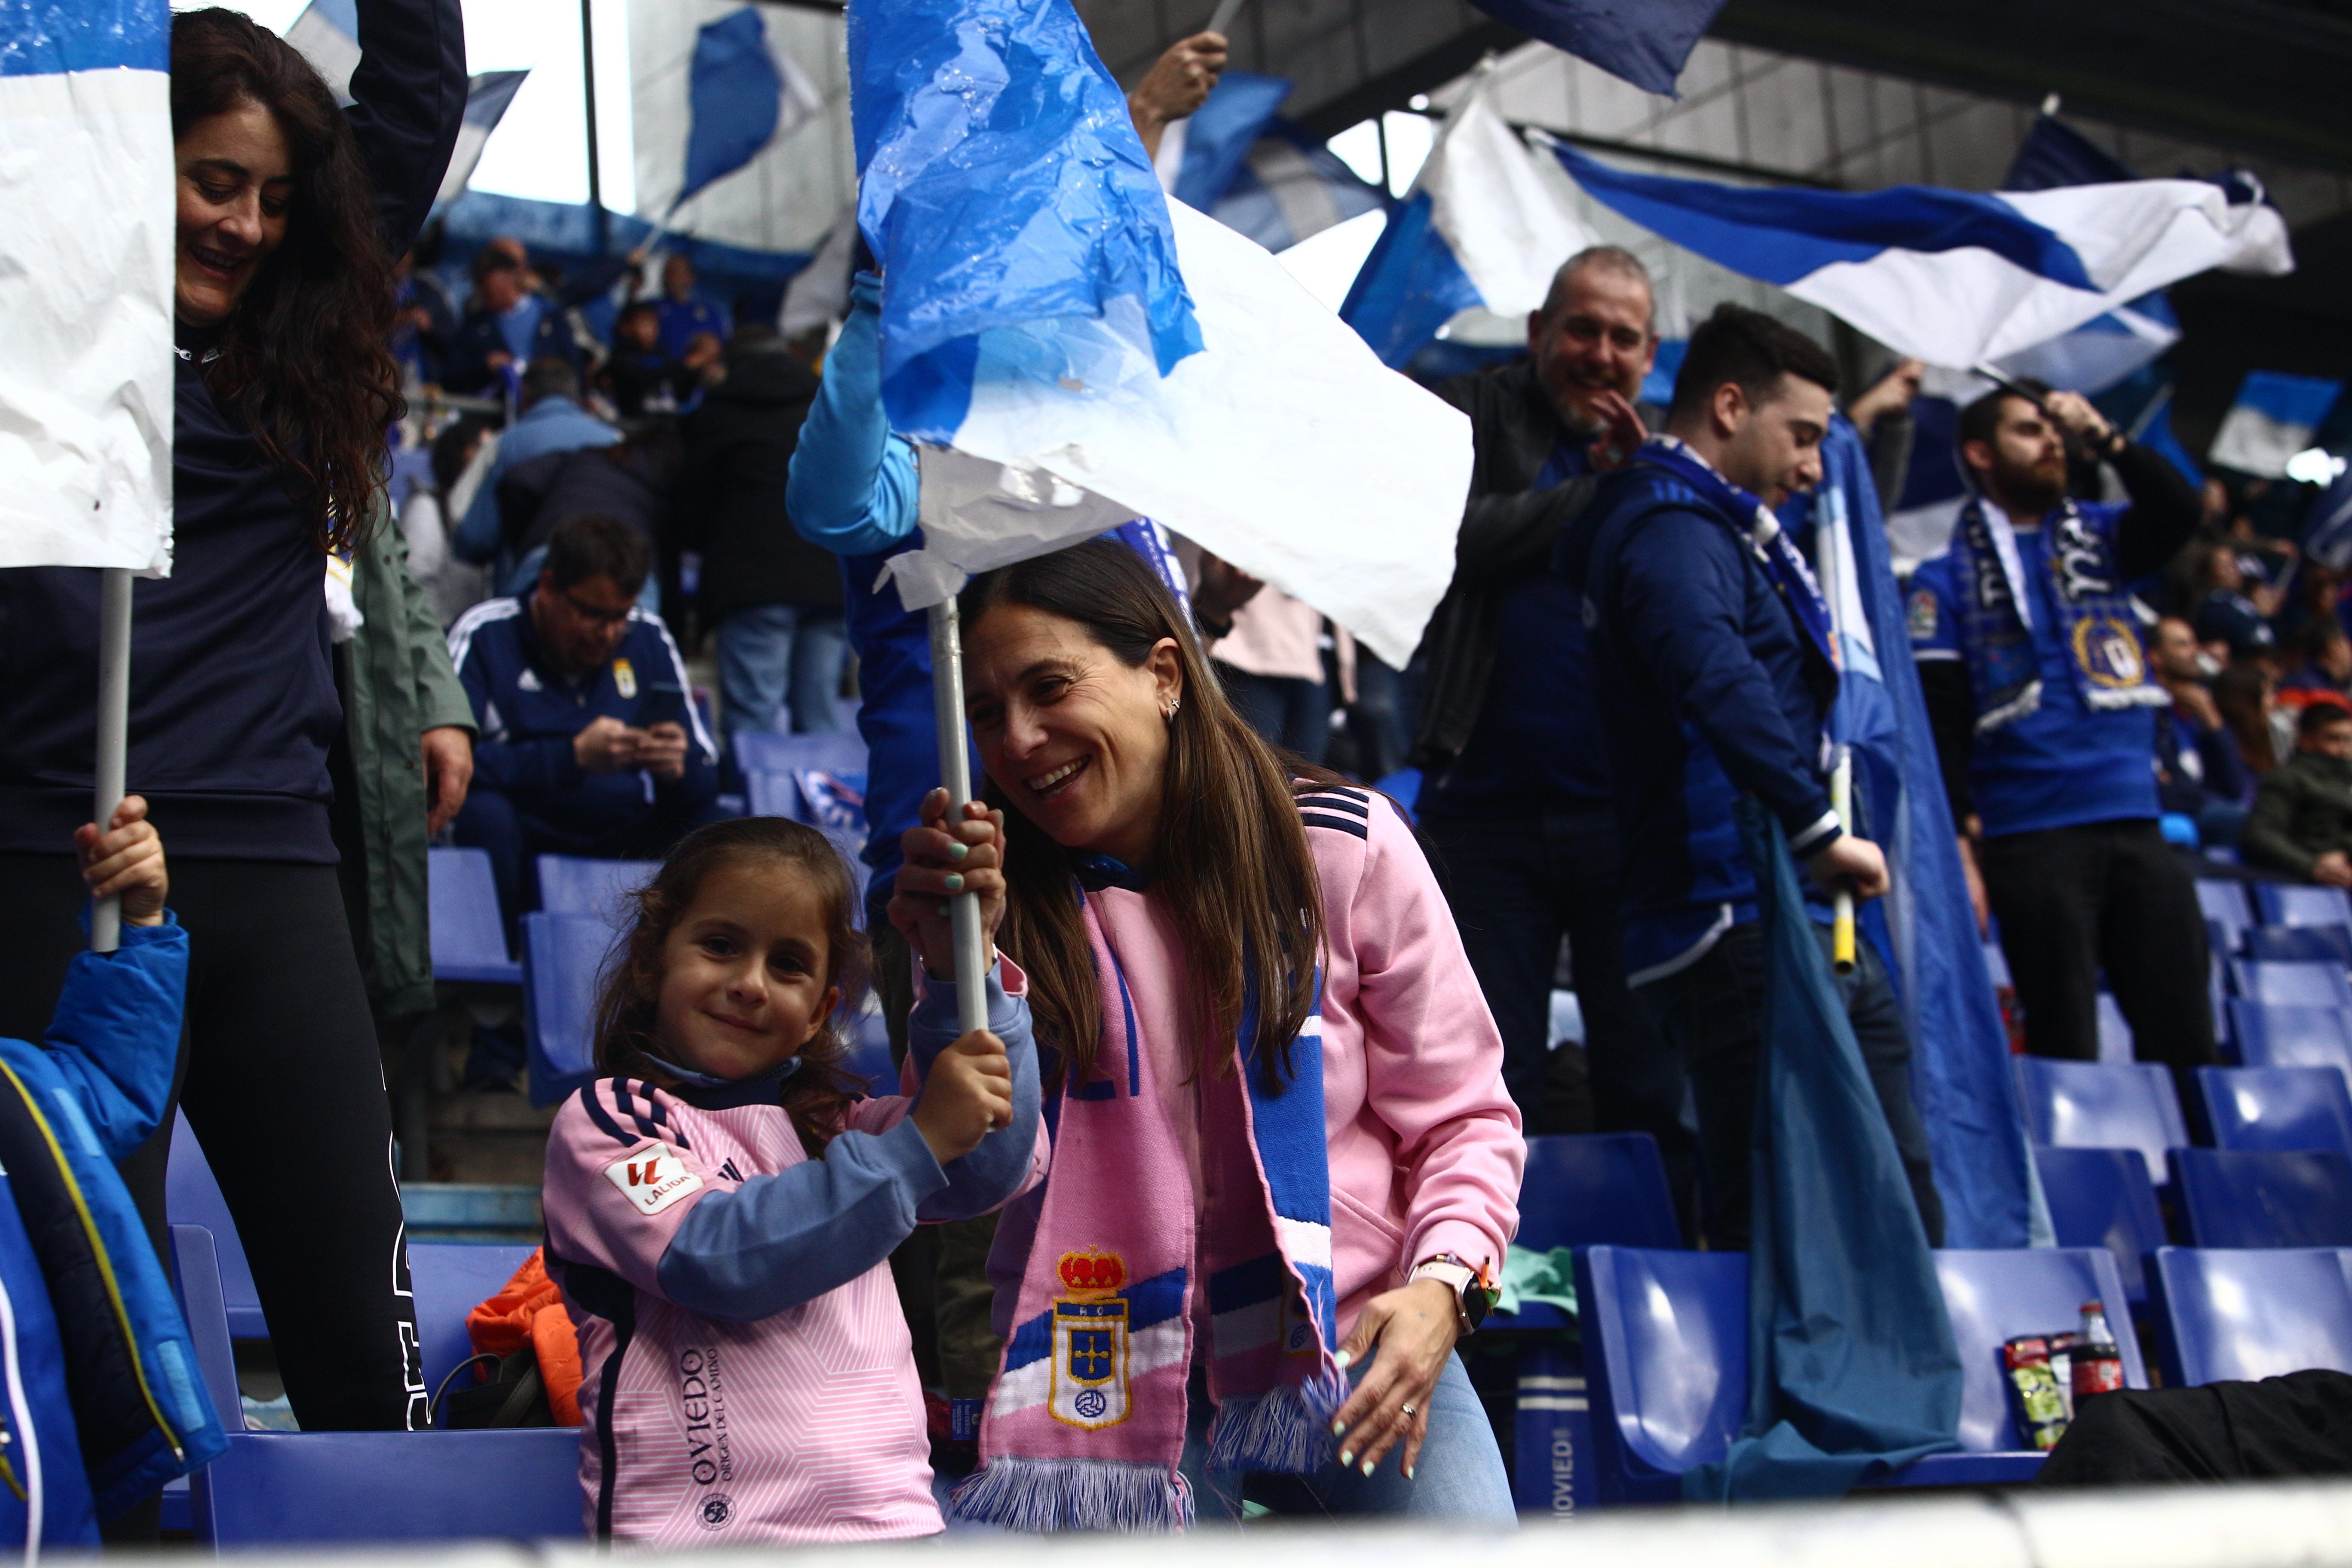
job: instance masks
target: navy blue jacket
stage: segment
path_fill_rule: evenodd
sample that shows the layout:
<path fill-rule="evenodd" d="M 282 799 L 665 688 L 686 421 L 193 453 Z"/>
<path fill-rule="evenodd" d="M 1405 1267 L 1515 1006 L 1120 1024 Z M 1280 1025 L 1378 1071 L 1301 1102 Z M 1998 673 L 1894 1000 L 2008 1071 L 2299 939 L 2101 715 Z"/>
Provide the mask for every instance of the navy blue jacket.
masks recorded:
<path fill-rule="evenodd" d="M 333 864 L 337 858 L 328 826 L 328 751 L 342 727 L 327 638 L 319 521 L 298 509 L 281 475 L 239 421 L 214 403 L 200 369 L 206 345 L 191 342 L 177 366 L 173 440 L 174 561 L 171 577 L 134 583 L 128 773 L 175 855 Z M 34 568 L 0 573 L 0 851 L 56 853 L 89 815 L 94 752 L 99 572 L 83 568 Z M 374 181 L 384 242 L 394 255 L 407 247 L 425 223 L 461 122 L 467 89 L 459 0 L 359 0 L 356 23 L 362 58 L 352 79 L 350 121 Z"/>
<path fill-rule="evenodd" d="M 1821 763 L 1821 730 L 1834 694 L 1834 675 L 1812 647 L 1733 521 L 1669 471 L 1640 462 L 1603 478 L 1591 507 L 1564 532 L 1557 565 L 1581 594 L 1591 626 L 1592 675 L 1625 854 L 1626 962 L 1634 984 L 1674 971 L 1730 926 L 1756 919 L 1756 884 L 1732 808 L 1739 792 L 1753 794 L 1780 819 L 1798 857 L 1816 852 L 1839 834 Z"/>
<path fill-rule="evenodd" d="M 506 794 L 558 827 L 589 834 L 618 827 L 656 809 L 706 806 L 717 794 L 716 749 L 694 704 L 683 658 L 661 618 L 633 608 L 627 632 L 610 660 L 587 676 L 574 679 L 562 673 L 535 638 L 526 596 L 486 601 L 463 615 L 449 631 L 450 657 L 471 702 L 479 730 L 472 788 Z M 641 729 L 665 721 L 684 724 L 689 737 L 685 773 L 677 781 L 656 780 L 641 770 L 590 774 L 577 766 L 572 739 L 596 719 L 607 715 Z"/>

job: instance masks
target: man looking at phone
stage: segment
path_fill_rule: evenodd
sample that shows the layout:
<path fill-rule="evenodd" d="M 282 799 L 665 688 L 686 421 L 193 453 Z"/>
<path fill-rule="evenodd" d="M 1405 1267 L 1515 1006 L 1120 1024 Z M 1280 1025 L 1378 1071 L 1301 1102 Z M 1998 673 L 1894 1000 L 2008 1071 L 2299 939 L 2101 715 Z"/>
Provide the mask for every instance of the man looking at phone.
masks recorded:
<path fill-rule="evenodd" d="M 449 633 L 450 653 L 479 727 L 473 789 L 454 824 L 457 842 L 489 851 L 503 910 L 512 921 L 524 907 L 523 861 L 543 852 L 608 858 L 658 858 L 679 836 L 715 815 L 716 750 L 692 704 L 684 662 L 663 620 L 635 605 L 649 568 L 647 546 L 639 531 L 615 518 L 590 513 L 564 521 L 551 534 L 544 565 L 530 593 L 478 604 Z"/>

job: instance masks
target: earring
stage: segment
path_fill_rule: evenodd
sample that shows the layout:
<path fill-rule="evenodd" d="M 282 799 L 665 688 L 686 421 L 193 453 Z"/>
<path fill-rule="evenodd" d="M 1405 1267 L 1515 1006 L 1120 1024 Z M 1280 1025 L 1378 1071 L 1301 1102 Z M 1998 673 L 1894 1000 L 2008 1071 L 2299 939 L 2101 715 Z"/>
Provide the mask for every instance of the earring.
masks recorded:
<path fill-rule="evenodd" d="M 1181 699 L 1171 699 L 1165 710 L 1165 716 L 1171 722 L 1174 720 L 1181 707 Z"/>

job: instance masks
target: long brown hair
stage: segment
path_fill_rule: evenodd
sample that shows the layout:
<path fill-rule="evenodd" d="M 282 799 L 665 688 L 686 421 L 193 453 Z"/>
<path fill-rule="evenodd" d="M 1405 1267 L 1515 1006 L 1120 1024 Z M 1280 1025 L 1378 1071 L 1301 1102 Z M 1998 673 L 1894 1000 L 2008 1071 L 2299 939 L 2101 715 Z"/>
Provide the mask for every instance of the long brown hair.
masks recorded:
<path fill-rule="evenodd" d="M 649 884 L 631 896 L 631 927 L 607 963 L 594 1012 L 594 1064 L 599 1074 L 638 1078 L 674 1087 L 677 1079 L 654 1059 L 666 1054 L 655 1032 L 667 940 L 712 873 L 729 866 L 762 863 L 809 880 L 816 889 L 825 928 L 826 987 L 840 987 L 842 1002 L 799 1053 L 800 1068 L 782 1084 L 782 1100 L 807 1152 L 816 1158 L 841 1127 L 841 1112 L 856 1097 L 844 1067 L 848 1049 L 842 1021 L 857 1016 L 870 974 L 867 938 L 853 923 L 858 898 L 848 867 L 824 835 L 805 825 L 777 817 L 744 817 L 711 823 L 678 842 Z"/>
<path fill-rule="evenodd" d="M 1230 1059 L 1247 1007 L 1255 1006 L 1252 1051 L 1268 1091 L 1278 1091 L 1290 1073 L 1290 1043 L 1315 1007 L 1315 976 L 1326 933 L 1318 875 L 1291 787 L 1289 773 L 1236 711 L 1211 670 L 1171 593 L 1136 553 L 1115 541 L 1096 540 L 980 575 L 958 601 L 964 626 L 975 631 L 989 610 L 1003 604 L 1027 606 L 1078 624 L 1091 639 L 1129 668 L 1139 668 L 1161 638 L 1174 639 L 1184 676 L 1181 703 L 1172 721 L 1151 875 L 1171 914 L 1210 1034 L 1195 1047 L 1195 1066 L 1222 1070 Z M 1006 811 L 1008 903 L 999 942 L 1026 970 L 1041 1036 L 1064 1055 L 1073 1082 L 1090 1079 L 1102 1026 L 1098 987 L 1068 852 L 1024 816 L 992 781 L 984 794 Z"/>
<path fill-rule="evenodd" d="M 403 412 L 397 367 L 388 349 L 394 313 L 394 271 L 377 225 L 375 195 L 354 136 L 324 82 L 295 49 L 236 12 L 211 8 L 178 13 L 173 17 L 170 100 L 173 137 L 183 138 L 195 123 L 251 101 L 268 110 L 290 146 L 295 189 L 284 237 L 221 327 L 217 353 L 202 372 L 213 395 L 248 427 L 269 461 L 288 471 L 289 492 L 315 521 L 322 548 L 347 549 L 365 532 L 373 493 L 388 471 L 386 429 Z"/>

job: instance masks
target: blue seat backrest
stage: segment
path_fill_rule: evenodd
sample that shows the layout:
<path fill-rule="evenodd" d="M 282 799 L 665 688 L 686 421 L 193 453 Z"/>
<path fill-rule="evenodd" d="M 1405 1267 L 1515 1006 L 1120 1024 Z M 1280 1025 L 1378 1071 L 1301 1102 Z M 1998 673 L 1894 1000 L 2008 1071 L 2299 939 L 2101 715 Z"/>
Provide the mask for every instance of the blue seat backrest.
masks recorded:
<path fill-rule="evenodd" d="M 1588 1358 L 1598 1343 L 1619 1440 L 1632 1461 L 1655 1473 L 1673 1475 L 1722 1458 L 1741 1428 L 1747 1406 L 1748 1260 L 1744 1254 L 1595 1246 L 1584 1256 L 1593 1300 L 1583 1310 Z"/>
<path fill-rule="evenodd" d="M 499 1291 L 536 1248 L 528 1246 L 412 1242 L 407 1247 L 425 1384 L 429 1395 L 437 1395 L 451 1371 L 474 1353 L 466 1323 L 468 1312 Z M 462 1376 L 453 1387 L 467 1387 L 471 1380 Z"/>
<path fill-rule="evenodd" d="M 2103 1247 L 1938 1251 L 1934 1258 L 1963 1369 L 1962 1404 L 1958 1434 L 1963 1449 L 1980 1453 L 2022 1449 L 2011 1416 L 2000 1357 L 2003 1341 L 2023 1335 L 2068 1331 L 2077 1327 L 2084 1301 L 2101 1300 L 2123 1356 L 2126 1386 L 2147 1387 L 2146 1369 L 2112 1256 Z"/>
<path fill-rule="evenodd" d="M 2336 1007 L 2268 1004 L 2233 996 L 2228 1005 L 2231 1027 L 2243 1061 L 2249 1066 L 2331 1066 L 2352 1074 L 2352 1031 L 2345 1013 Z"/>
<path fill-rule="evenodd" d="M 2063 1147 L 2135 1148 L 2140 1152 L 2151 1171 L 2163 1169 L 2166 1151 L 2189 1142 L 2177 1097 L 2168 1069 L 2158 1064 L 2111 1064 L 2055 1059 L 2026 1056 L 2014 1058 L 2032 1141 Z"/>
<path fill-rule="evenodd" d="M 2293 1247 L 2352 1246 L 2352 1158 L 2331 1152 L 2179 1149 L 2171 1151 L 2172 1170 L 2192 1240 L 2200 1247 Z"/>
<path fill-rule="evenodd" d="M 2176 1358 L 2168 1373 L 2177 1385 L 2192 1386 L 2227 1380 L 2257 1380 L 2314 1367 L 2352 1373 L 2352 1253 L 2334 1247 L 2298 1249 L 2211 1249 L 2168 1247 L 2158 1252 L 2156 1270 Z"/>
<path fill-rule="evenodd" d="M 2216 1147 L 2225 1150 L 2329 1150 L 2352 1155 L 2352 1094 L 2340 1069 L 2326 1067 L 2199 1068 L 2196 1075 Z"/>
<path fill-rule="evenodd" d="M 596 916 L 613 928 L 621 920 L 624 897 L 646 884 L 659 868 L 659 861 L 609 859 L 552 855 L 538 856 L 536 867 L 541 910 L 548 913 Z"/>
<path fill-rule="evenodd" d="M 791 773 L 757 770 L 745 770 L 747 806 L 751 816 L 798 818 L 800 810 L 800 790 L 796 780 Z"/>
<path fill-rule="evenodd" d="M 739 769 L 748 775 L 755 772 L 786 775 L 809 768 L 834 773 L 864 773 L 868 768 L 867 747 L 856 732 L 785 734 L 763 731 L 737 731 L 730 740 Z M 771 815 L 793 815 L 788 811 Z"/>
<path fill-rule="evenodd" d="M 847 1036 L 850 1050 L 846 1069 L 866 1081 L 866 1092 L 877 1097 L 899 1093 L 899 1078 L 892 1062 L 887 1024 L 879 1010 L 862 1013 L 850 1021 Z"/>
<path fill-rule="evenodd" d="M 2061 1148 L 2037 1144 L 2033 1152 L 2057 1244 L 2063 1247 L 2105 1247 L 2113 1255 L 2127 1300 L 2136 1303 L 2146 1298 L 2145 1255 L 2167 1242 L 2161 1210 L 2146 1163 L 2137 1149 Z"/>
<path fill-rule="evenodd" d="M 2344 889 L 2333 887 L 2264 881 L 2254 884 L 2252 890 L 2262 923 L 2274 925 L 2352 927 L 2352 903 Z"/>
<path fill-rule="evenodd" d="M 2228 939 L 2221 948 L 2224 952 L 2234 954 L 2246 930 L 2254 923 L 2242 882 L 2232 879 L 2200 878 L 2194 883 L 2201 913 L 2206 920 L 2222 927 Z"/>
<path fill-rule="evenodd" d="M 526 974 L 525 998 L 531 1054 L 532 1098 L 537 1104 L 553 1103 L 593 1072 L 593 1014 L 599 974 L 617 938 L 613 924 L 599 916 L 534 912 L 523 918 Z"/>
<path fill-rule="evenodd" d="M 170 1225 L 173 1284 L 207 1392 L 226 1430 L 242 1431 L 245 1424 L 215 1242 L 213 1233 L 204 1226 L 174 1222 Z"/>
<path fill-rule="evenodd" d="M 2274 963 L 2240 958 L 2231 962 L 2231 980 L 2236 995 L 2265 1003 L 2336 1007 L 2352 1006 L 2352 984 L 2341 965 L 2326 963 Z"/>
<path fill-rule="evenodd" d="M 1538 1136 L 1527 1139 L 1527 1156 L 1519 1197 L 1517 1246 L 1538 1251 L 1599 1245 L 1663 1248 L 1680 1247 L 1682 1238 L 1662 1160 L 1654 1137 L 1645 1132 Z"/>
<path fill-rule="evenodd" d="M 253 1278 L 227 1205 L 198 1142 L 184 1117 L 175 1114 L 167 1172 L 166 1208 L 169 1224 L 202 1226 L 211 1233 L 230 1334 L 242 1340 L 268 1337 Z"/>
<path fill-rule="evenodd" d="M 2296 925 L 2276 924 L 2253 927 L 2246 934 L 2245 949 L 2248 957 L 2265 962 L 2331 963 L 2340 967 L 2352 967 L 2352 927 L 2327 925 Z"/>
<path fill-rule="evenodd" d="M 509 952 L 488 854 L 476 847 L 435 847 L 428 849 L 428 873 L 431 956 L 437 979 L 517 982 L 520 975 Z"/>
<path fill-rule="evenodd" d="M 2099 1061 L 2107 1064 L 2126 1064 L 2135 1060 L 2132 1032 L 2116 999 L 2107 991 L 2096 993 L 2095 1008 Z"/>

